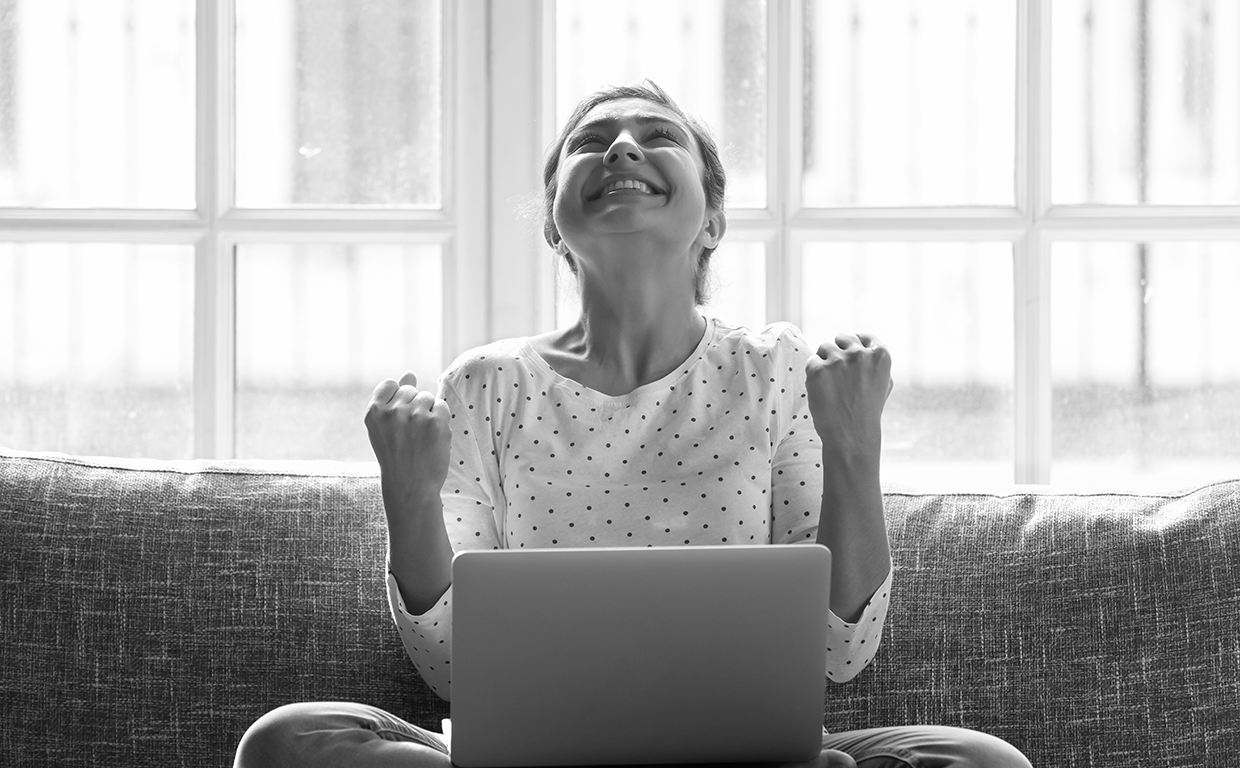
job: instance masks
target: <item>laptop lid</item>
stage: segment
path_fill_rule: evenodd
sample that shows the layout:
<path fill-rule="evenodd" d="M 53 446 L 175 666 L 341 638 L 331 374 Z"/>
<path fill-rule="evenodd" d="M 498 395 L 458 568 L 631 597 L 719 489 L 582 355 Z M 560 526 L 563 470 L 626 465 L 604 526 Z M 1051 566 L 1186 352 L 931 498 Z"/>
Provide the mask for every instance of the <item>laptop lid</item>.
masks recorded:
<path fill-rule="evenodd" d="M 821 752 L 827 621 L 831 556 L 827 547 L 753 545 L 529 550 L 473 550 L 457 554 L 453 562 L 452 761 L 466 768 L 494 766 L 809 760 Z"/>

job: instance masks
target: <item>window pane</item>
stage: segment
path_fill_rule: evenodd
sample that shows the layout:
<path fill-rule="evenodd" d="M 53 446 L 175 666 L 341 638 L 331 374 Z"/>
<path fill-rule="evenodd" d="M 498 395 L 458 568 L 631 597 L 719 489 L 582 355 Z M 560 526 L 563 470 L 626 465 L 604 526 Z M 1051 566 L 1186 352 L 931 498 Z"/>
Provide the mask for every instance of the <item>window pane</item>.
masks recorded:
<path fill-rule="evenodd" d="M 637 0 L 621 4 L 599 3 L 592 0 L 561 0 L 556 4 L 557 44 L 556 99 L 557 133 L 581 99 L 603 86 L 632 84 L 648 77 L 660 85 L 685 111 L 705 122 L 718 140 L 729 177 L 728 206 L 740 208 L 766 206 L 767 3 L 758 0 Z"/>
<path fill-rule="evenodd" d="M 1240 110 L 1240 49 L 1236 44 L 1240 23 L 1240 3 L 1174 0 L 1054 0 L 1052 27 L 1052 193 L 1054 203 L 1136 204 L 1240 204 Z"/>
<path fill-rule="evenodd" d="M 434 0 L 237 0 L 236 75 L 237 205 L 244 207 L 380 205 L 439 208 L 442 200 L 442 24 L 440 3 Z"/>
<path fill-rule="evenodd" d="M 804 2 L 803 199 L 807 206 L 1014 205 L 1016 4 L 1013 0 L 887 0 L 859 2 L 830 1 Z"/>
<path fill-rule="evenodd" d="M 803 250 L 803 329 L 812 345 L 829 341 L 842 332 L 868 332 L 877 335 L 892 353 L 894 389 L 886 405 L 883 420 L 884 482 L 939 485 L 955 481 L 1001 483 L 1012 481 L 1014 344 L 1011 245 L 1006 243 L 920 243 L 808 243 Z"/>
<path fill-rule="evenodd" d="M 441 251 L 438 245 L 382 244 L 248 244 L 237 246 L 237 329 L 236 454 L 248 458 L 301 458 L 369 461 L 374 459 L 362 420 L 371 392 L 380 381 L 412 370 L 418 375 L 420 387 L 435 391 L 442 368 L 443 288 Z"/>
<path fill-rule="evenodd" d="M 703 308 L 704 313 L 731 324 L 747 326 L 752 329 L 762 329 L 766 324 L 766 250 L 763 242 L 725 241 L 713 254 L 710 270 L 710 279 L 708 283 L 709 301 Z"/>
<path fill-rule="evenodd" d="M 24 450 L 50 450 L 78 454 L 183 459 L 193 455 L 193 250 L 191 246 L 87 243 L 0 243 L 0 336 L 0 444 Z"/>
<path fill-rule="evenodd" d="M 193 208 L 195 203 L 195 9 L 193 0 L 6 0 L 0 3 L 0 206 L 39 207 Z"/>
<path fill-rule="evenodd" d="M 1240 475 L 1240 359 L 1236 352 L 1235 332 L 1240 328 L 1240 307 L 1234 296 L 1240 281 L 1240 243 L 1055 243 L 1052 253 L 1052 359 L 1054 390 L 1052 481 L 1057 484 L 1161 488 L 1185 486 Z"/>

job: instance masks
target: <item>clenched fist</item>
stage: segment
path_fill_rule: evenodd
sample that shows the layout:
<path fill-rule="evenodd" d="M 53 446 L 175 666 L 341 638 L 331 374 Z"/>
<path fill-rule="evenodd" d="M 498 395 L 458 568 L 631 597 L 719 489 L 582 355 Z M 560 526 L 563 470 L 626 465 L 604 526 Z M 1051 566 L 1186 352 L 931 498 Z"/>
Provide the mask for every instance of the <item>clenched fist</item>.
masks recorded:
<path fill-rule="evenodd" d="M 418 390 L 416 375 L 408 371 L 397 381 L 387 379 L 380 383 L 374 391 L 364 419 L 372 446 L 380 467 L 385 499 L 404 501 L 437 498 L 447 477 L 451 444 L 450 412 L 447 403 L 430 392 Z M 393 506 L 408 509 L 404 503 Z"/>
<path fill-rule="evenodd" d="M 891 375 L 891 360 L 887 350 L 877 338 L 864 334 L 839 334 L 832 343 L 824 343 L 808 360 L 806 366 L 807 395 L 814 426 L 822 441 L 825 449 L 847 456 L 862 455 L 877 459 L 881 448 L 881 414 L 893 386 Z"/>

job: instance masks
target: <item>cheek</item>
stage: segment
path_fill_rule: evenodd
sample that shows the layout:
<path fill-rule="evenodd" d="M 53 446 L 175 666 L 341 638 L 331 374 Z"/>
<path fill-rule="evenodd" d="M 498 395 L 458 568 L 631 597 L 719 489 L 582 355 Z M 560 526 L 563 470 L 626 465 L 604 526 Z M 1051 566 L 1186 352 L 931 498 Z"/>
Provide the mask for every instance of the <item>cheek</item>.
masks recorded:
<path fill-rule="evenodd" d="M 567 202 L 572 199 L 562 180 L 557 180 L 554 196 L 551 206 L 551 213 L 552 219 L 558 227 Z"/>
<path fill-rule="evenodd" d="M 681 159 L 677 177 L 684 180 L 681 185 L 681 194 L 686 196 L 696 205 L 706 206 L 707 200 L 705 180 L 705 170 L 697 163 L 689 159 Z"/>
<path fill-rule="evenodd" d="M 576 176 L 572 161 L 561 164 L 555 180 L 555 193 L 552 207 L 553 215 L 557 216 L 562 209 L 571 209 L 580 196 L 579 184 L 575 180 Z"/>

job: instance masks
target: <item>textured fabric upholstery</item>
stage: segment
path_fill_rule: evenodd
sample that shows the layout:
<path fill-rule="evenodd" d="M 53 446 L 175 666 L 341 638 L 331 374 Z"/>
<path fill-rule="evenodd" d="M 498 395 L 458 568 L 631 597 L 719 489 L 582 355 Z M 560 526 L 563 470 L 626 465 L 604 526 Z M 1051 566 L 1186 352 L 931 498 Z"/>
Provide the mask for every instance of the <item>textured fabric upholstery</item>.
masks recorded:
<path fill-rule="evenodd" d="M 1035 766 L 1231 766 L 1240 750 L 1240 483 L 1232 480 L 1175 496 L 1018 494 L 1014 495 L 886 495 L 895 571 L 886 635 L 873 668 L 828 700 L 826 723 L 841 730 L 895 723 L 927 722 L 976 728 L 1001 736 L 1024 750 Z"/>
<path fill-rule="evenodd" d="M 51 455 L 0 457 L 0 535 L 5 555 L 0 574 L 5 662 L 0 694 L 8 714 L 0 735 L 0 765 L 99 766 L 226 766 L 244 729 L 266 710 L 294 700 L 357 699 L 401 714 L 415 723 L 435 727 L 448 710 L 417 678 L 391 625 L 384 584 L 385 535 L 376 473 L 342 464 L 159 462 L 80 459 Z"/>
<path fill-rule="evenodd" d="M 301 462 L 164 462 L 80 458 L 0 450 L 0 612 L 4 644 L 0 766 L 226 766 L 243 729 L 266 710 L 290 701 L 339 699 L 366 702 L 433 728 L 449 709 L 417 679 L 392 627 L 383 590 L 384 531 L 376 471 L 367 466 Z M 1240 480 L 1174 496 L 1019 494 L 1008 495 L 887 493 L 887 509 L 897 571 L 886 635 L 874 665 L 848 684 L 828 688 L 825 725 L 832 730 L 917 722 L 961 725 L 990 731 L 1023 748 L 1037 766 L 1227 766 L 1240 748 Z"/>

